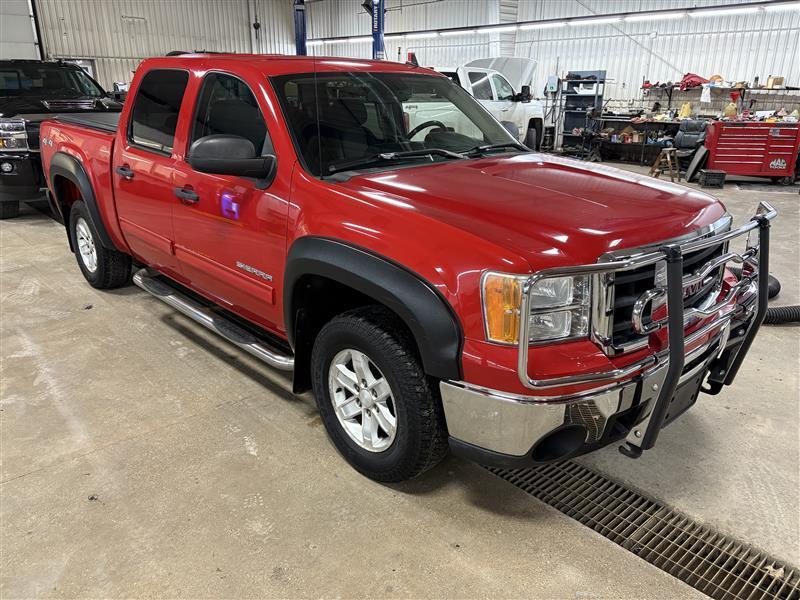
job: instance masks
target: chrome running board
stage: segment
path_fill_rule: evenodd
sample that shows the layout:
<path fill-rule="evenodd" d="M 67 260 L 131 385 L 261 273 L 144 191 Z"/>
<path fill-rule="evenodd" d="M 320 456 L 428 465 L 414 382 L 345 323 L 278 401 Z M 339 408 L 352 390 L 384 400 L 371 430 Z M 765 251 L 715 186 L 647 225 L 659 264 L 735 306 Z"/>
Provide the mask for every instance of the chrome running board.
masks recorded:
<path fill-rule="evenodd" d="M 222 316 L 215 313 L 171 286 L 165 282 L 149 275 L 147 269 L 141 269 L 134 274 L 133 281 L 140 288 L 169 305 L 188 317 L 224 338 L 233 344 L 274 368 L 285 371 L 294 371 L 294 357 L 287 355 L 267 346 L 264 342 L 240 326 Z"/>

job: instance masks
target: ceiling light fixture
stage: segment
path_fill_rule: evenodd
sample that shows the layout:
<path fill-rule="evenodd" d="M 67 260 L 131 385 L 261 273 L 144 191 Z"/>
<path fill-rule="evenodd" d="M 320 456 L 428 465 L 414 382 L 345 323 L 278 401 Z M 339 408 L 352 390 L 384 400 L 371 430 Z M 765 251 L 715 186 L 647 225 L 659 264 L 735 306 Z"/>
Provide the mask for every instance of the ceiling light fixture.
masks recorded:
<path fill-rule="evenodd" d="M 420 33 L 405 34 L 407 39 L 420 39 L 437 37 L 439 34 L 436 32 L 422 32 Z"/>
<path fill-rule="evenodd" d="M 498 33 L 516 31 L 518 27 L 515 25 L 510 25 L 508 26 L 491 26 L 479 28 L 477 31 L 479 33 Z"/>
<path fill-rule="evenodd" d="M 568 25 L 575 26 L 592 25 L 605 24 L 616 23 L 621 21 L 621 17 L 600 17 L 602 18 L 597 18 L 577 19 L 568 21 Z"/>
<path fill-rule="evenodd" d="M 723 16 L 742 14 L 754 13 L 758 11 L 761 7 L 740 7 L 738 8 L 717 8 L 692 10 L 688 12 L 689 16 L 694 17 Z"/>
<path fill-rule="evenodd" d="M 471 29 L 469 30 L 443 31 L 439 31 L 439 35 L 445 37 L 465 35 L 472 35 L 478 32 L 476 29 Z"/>
<path fill-rule="evenodd" d="M 546 29 L 562 27 L 566 25 L 566 23 L 562 21 L 552 22 L 534 23 L 522 25 L 518 28 L 521 30 L 527 30 Z"/>
<path fill-rule="evenodd" d="M 788 10 L 800 10 L 800 2 L 787 2 L 783 3 L 777 3 L 769 5 L 764 6 L 764 10 L 771 12 L 783 11 Z"/>

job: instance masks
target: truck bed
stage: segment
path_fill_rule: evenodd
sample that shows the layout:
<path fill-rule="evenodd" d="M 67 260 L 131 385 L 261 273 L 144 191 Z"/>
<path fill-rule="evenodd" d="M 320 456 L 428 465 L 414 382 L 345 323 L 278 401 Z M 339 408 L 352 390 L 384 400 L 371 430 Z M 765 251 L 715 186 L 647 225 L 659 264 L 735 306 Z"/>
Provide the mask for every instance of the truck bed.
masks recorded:
<path fill-rule="evenodd" d="M 53 119 L 63 123 L 73 124 L 105 132 L 116 133 L 118 126 L 121 112 L 98 112 L 95 113 L 59 114 Z"/>

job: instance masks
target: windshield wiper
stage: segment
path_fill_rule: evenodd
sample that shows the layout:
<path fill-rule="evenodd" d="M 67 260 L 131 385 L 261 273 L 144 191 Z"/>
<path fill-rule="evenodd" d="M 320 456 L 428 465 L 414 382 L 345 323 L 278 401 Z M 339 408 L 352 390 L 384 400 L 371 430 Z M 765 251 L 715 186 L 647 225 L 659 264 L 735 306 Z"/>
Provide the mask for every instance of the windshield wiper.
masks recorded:
<path fill-rule="evenodd" d="M 463 156 L 478 156 L 494 150 L 498 150 L 510 148 L 525 152 L 529 152 L 532 150 L 518 142 L 506 142 L 501 143 L 476 146 L 462 153 Z"/>
<path fill-rule="evenodd" d="M 410 159 L 427 158 L 433 161 L 433 156 L 439 156 L 445 158 L 461 160 L 465 158 L 462 154 L 439 148 L 434 148 L 430 149 L 425 149 L 379 153 L 371 156 L 334 163 L 328 166 L 329 175 L 337 172 L 369 167 L 382 162 L 395 161 L 399 161 L 405 159 Z"/>

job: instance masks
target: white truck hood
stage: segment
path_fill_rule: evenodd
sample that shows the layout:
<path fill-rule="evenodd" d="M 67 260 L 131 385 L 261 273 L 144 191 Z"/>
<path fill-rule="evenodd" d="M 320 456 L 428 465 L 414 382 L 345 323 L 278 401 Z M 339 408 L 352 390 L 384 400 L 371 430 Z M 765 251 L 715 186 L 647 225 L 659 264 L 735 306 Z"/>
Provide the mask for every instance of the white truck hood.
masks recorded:
<path fill-rule="evenodd" d="M 527 58 L 512 57 L 481 58 L 470 62 L 464 66 L 496 70 L 505 76 L 516 92 L 520 92 L 523 85 L 531 85 L 538 61 Z"/>

